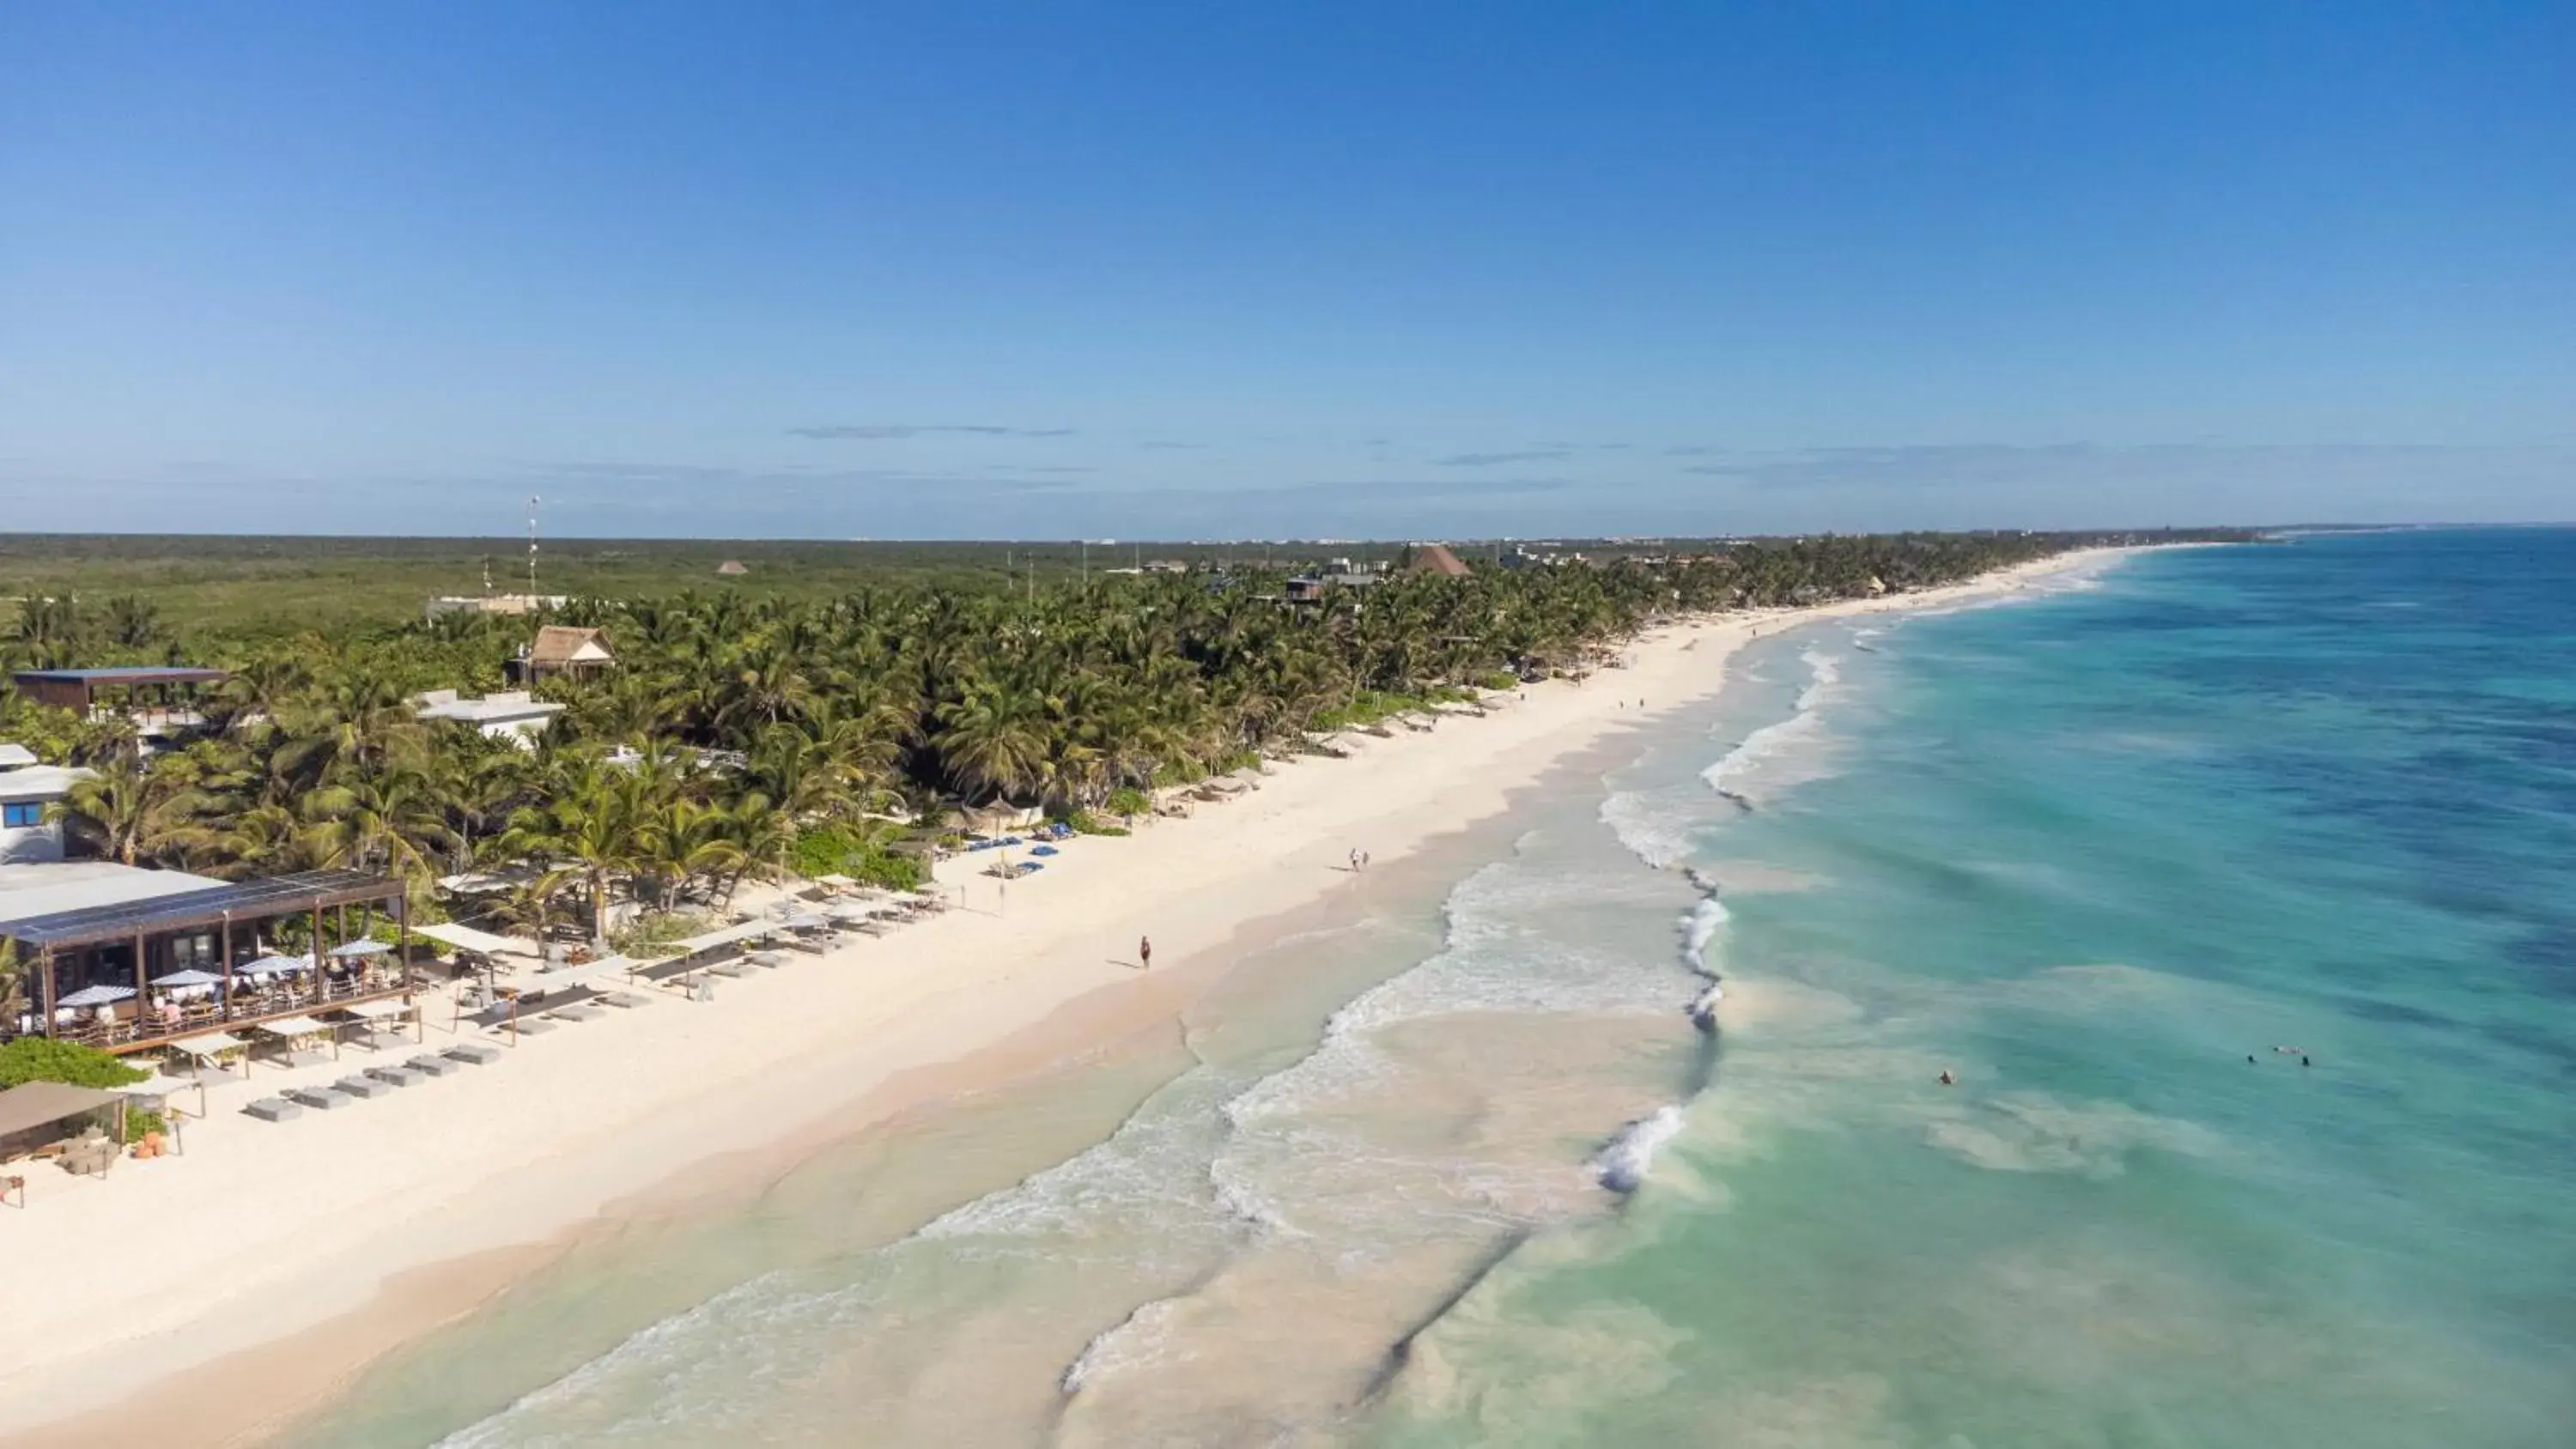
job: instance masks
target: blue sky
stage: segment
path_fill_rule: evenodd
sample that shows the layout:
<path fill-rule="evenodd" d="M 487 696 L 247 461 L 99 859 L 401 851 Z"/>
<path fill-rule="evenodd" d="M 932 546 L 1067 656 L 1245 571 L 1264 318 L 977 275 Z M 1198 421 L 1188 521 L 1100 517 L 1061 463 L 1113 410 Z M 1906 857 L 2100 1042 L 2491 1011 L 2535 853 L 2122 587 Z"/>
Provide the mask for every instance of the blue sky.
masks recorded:
<path fill-rule="evenodd" d="M 0 528 L 507 533 L 539 493 L 551 533 L 597 535 L 999 536 L 1448 535 L 2576 517 L 2576 7 L 1721 5 L 210 5 L 0 7 Z"/>

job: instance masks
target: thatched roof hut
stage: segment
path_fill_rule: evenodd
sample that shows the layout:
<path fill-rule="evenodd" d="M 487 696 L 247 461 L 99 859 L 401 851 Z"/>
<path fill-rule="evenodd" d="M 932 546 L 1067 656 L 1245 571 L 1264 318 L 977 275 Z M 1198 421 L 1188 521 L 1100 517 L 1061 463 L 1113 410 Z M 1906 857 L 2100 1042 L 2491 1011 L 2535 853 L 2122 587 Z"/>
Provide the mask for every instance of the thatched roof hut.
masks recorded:
<path fill-rule="evenodd" d="M 1469 569 L 1455 554 L 1444 545 L 1434 543 L 1417 548 L 1405 571 L 1408 575 L 1435 575 L 1451 577 L 1463 577 L 1469 574 Z"/>

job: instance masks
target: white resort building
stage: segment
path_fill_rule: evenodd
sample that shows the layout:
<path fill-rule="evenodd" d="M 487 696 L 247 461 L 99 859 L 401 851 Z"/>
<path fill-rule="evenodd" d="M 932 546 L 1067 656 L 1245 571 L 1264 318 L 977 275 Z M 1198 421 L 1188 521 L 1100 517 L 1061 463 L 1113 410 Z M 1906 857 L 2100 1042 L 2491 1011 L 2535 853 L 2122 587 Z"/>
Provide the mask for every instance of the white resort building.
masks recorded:
<path fill-rule="evenodd" d="M 421 695 L 416 702 L 421 720 L 454 720 L 472 725 L 488 738 L 509 738 L 532 748 L 535 740 L 565 708 L 564 704 L 535 700 L 528 691 L 495 692 L 478 699 L 462 697 L 456 690 L 437 690 Z"/>
<path fill-rule="evenodd" d="M 61 861 L 65 855 L 61 824 L 48 819 L 48 807 L 66 798 L 74 784 L 94 776 L 87 769 L 37 765 L 34 755 L 19 745 L 0 745 L 0 864 Z"/>

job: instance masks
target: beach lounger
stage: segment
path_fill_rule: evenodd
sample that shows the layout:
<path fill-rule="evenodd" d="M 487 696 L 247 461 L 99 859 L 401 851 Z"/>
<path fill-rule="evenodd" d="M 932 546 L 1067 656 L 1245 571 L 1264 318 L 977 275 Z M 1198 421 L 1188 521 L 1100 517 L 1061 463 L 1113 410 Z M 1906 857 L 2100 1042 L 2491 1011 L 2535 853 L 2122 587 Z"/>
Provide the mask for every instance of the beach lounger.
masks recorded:
<path fill-rule="evenodd" d="M 651 998 L 635 992 L 619 991 L 607 994 L 600 998 L 607 1006 L 629 1010 L 649 1005 Z"/>
<path fill-rule="evenodd" d="M 553 1030 L 560 1024 L 546 1016 L 522 1016 L 517 1023 L 516 1029 L 519 1033 L 529 1035 L 540 1035 Z M 495 1028 L 496 1032 L 504 1032 L 509 1030 L 508 1023 L 503 1023 Z"/>
<path fill-rule="evenodd" d="M 288 1065 L 299 1068 L 318 1066 L 333 1060 L 330 1054 L 316 1049 L 304 1049 L 284 1053 L 282 1060 Z"/>
<path fill-rule="evenodd" d="M 582 1022 L 597 1020 L 607 1014 L 602 1008 L 585 1001 L 572 1003 L 558 1008 L 547 1014 L 557 1019 Z"/>
<path fill-rule="evenodd" d="M 394 1088 L 381 1080 L 361 1075 L 354 1075 L 342 1079 L 332 1084 L 332 1089 L 354 1098 L 369 1099 L 389 1095 Z"/>
<path fill-rule="evenodd" d="M 485 1065 L 500 1061 L 503 1050 L 488 1043 L 467 1042 L 450 1047 L 441 1054 L 451 1060 L 468 1065 Z"/>
<path fill-rule="evenodd" d="M 374 1080 L 400 1088 L 416 1085 L 424 1079 L 421 1074 L 398 1065 L 385 1065 L 368 1067 L 363 1075 Z"/>
<path fill-rule="evenodd" d="M 730 978 L 740 978 L 746 974 L 746 965 L 740 958 L 714 963 L 705 968 L 711 974 L 724 976 Z"/>
<path fill-rule="evenodd" d="M 336 1110 L 351 1104 L 353 1098 L 332 1088 L 322 1087 L 300 1087 L 287 1090 L 286 1096 L 293 1102 L 319 1110 L 328 1111 Z"/>
<path fill-rule="evenodd" d="M 295 1103 L 281 1098 L 262 1098 L 247 1104 L 243 1109 L 246 1115 L 268 1122 L 284 1122 L 301 1116 L 304 1109 Z"/>
<path fill-rule="evenodd" d="M 769 969 L 781 968 L 788 964 L 787 958 L 781 950 L 765 949 L 753 952 L 741 959 L 749 964 Z"/>
<path fill-rule="evenodd" d="M 422 1054 L 411 1058 L 404 1064 L 408 1069 L 426 1076 L 439 1077 L 450 1075 L 462 1070 L 464 1064 L 452 1058 L 434 1054 Z"/>

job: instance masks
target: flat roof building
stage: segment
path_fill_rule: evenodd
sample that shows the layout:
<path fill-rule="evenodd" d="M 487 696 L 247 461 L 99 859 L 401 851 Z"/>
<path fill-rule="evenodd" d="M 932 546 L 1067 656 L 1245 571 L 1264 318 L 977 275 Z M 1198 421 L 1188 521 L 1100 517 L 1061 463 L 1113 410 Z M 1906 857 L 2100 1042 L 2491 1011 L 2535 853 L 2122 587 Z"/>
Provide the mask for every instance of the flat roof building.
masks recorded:
<path fill-rule="evenodd" d="M 438 690 L 420 695 L 415 705 L 422 720 L 450 720 L 471 725 L 488 738 L 509 738 L 530 744 L 567 707 L 560 703 L 536 700 L 528 691 L 493 692 L 479 699 L 463 697 L 456 690 Z"/>

